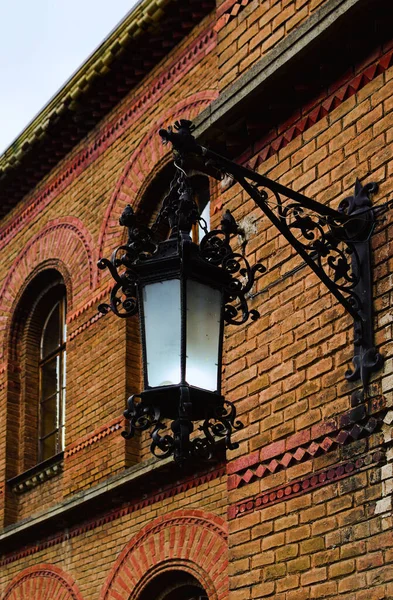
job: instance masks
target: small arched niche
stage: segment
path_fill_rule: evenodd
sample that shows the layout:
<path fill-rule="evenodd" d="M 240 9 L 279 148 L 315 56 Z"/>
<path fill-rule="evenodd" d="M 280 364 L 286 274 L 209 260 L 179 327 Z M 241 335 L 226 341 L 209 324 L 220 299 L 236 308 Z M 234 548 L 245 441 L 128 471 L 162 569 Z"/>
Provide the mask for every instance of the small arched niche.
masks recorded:
<path fill-rule="evenodd" d="M 208 600 L 208 596 L 201 583 L 192 575 L 181 570 L 170 570 L 158 575 L 146 585 L 139 596 L 138 600 Z"/>

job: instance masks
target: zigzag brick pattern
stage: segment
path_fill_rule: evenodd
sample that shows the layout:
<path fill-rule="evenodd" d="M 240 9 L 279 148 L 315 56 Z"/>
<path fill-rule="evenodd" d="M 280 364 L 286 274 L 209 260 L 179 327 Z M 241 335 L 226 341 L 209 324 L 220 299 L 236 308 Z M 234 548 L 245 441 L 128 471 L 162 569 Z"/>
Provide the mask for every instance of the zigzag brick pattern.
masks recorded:
<path fill-rule="evenodd" d="M 66 449 L 64 454 L 65 458 L 73 455 L 79 452 L 85 448 L 97 442 L 120 429 L 123 418 L 119 417 L 113 421 L 109 424 L 103 426 L 98 429 L 84 439 L 77 442 L 71 445 Z"/>
<path fill-rule="evenodd" d="M 271 474 L 326 453 L 336 448 L 370 435 L 379 429 L 383 418 L 383 414 L 367 416 L 366 406 L 360 406 L 344 414 L 338 419 L 323 423 L 314 428 L 313 433 L 317 434 L 323 431 L 330 434 L 312 440 L 312 430 L 305 431 L 290 437 L 286 440 L 278 441 L 255 453 L 228 465 L 228 490 L 236 489 Z M 384 404 L 375 400 L 369 411 L 380 411 Z"/>
<path fill-rule="evenodd" d="M 266 138 L 261 140 L 258 145 L 261 149 L 247 165 L 252 169 L 256 169 L 267 159 L 277 153 L 289 143 L 338 107 L 346 100 L 358 92 L 379 75 L 387 70 L 393 63 L 393 49 L 382 55 L 374 64 L 368 66 L 351 78 L 346 81 L 341 86 L 302 116 L 293 118 L 282 125 L 278 136 L 273 139 Z"/>
<path fill-rule="evenodd" d="M 382 462 L 384 455 L 381 451 L 380 451 L 337 465 L 329 469 L 318 472 L 309 477 L 291 482 L 291 483 L 275 488 L 229 507 L 228 512 L 228 518 L 232 519 L 254 511 L 259 510 L 271 505 L 303 494 L 338 480 L 342 479 L 358 472 L 362 469 Z"/>

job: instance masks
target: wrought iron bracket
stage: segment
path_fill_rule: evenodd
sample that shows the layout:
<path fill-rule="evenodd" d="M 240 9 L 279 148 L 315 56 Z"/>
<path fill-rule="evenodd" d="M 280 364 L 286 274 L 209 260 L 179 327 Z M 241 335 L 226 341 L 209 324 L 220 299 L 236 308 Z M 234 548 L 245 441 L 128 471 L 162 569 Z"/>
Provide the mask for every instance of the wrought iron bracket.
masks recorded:
<path fill-rule="evenodd" d="M 364 389 L 368 385 L 371 373 L 380 369 L 383 363 L 383 358 L 374 345 L 372 278 L 372 268 L 370 240 L 375 227 L 375 210 L 371 204 L 371 196 L 379 190 L 377 183 L 369 183 L 363 186 L 357 179 L 354 195 L 343 200 L 337 210 L 331 208 L 290 189 L 234 162 L 198 144 L 192 134 L 194 127 L 190 121 L 180 119 L 173 128 L 163 129 L 159 132 L 164 142 L 172 144 L 176 158 L 181 159 L 184 166 L 188 162 L 202 172 L 219 178 L 230 175 L 241 186 L 340 303 L 354 320 L 354 368 L 346 372 L 346 378 L 351 381 L 361 380 Z"/>

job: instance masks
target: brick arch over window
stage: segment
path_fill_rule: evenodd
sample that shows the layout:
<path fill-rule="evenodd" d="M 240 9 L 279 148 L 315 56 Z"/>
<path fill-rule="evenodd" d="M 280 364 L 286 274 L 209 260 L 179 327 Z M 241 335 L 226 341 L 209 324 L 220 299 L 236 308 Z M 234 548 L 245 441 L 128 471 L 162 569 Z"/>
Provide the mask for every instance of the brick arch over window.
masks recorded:
<path fill-rule="evenodd" d="M 91 235 L 81 221 L 73 216 L 50 221 L 40 232 L 33 236 L 19 254 L 9 269 L 9 273 L 2 285 L 0 292 L 0 351 L 3 355 L 5 338 L 11 317 L 23 290 L 31 279 L 42 270 L 49 267 L 57 269 L 62 275 L 67 287 L 67 294 L 68 312 L 72 311 L 86 292 L 95 288 L 96 280 L 96 256 Z"/>
<path fill-rule="evenodd" d="M 216 515 L 199 510 L 179 510 L 160 517 L 142 529 L 129 543 L 120 554 L 106 581 L 100 596 L 100 600 L 137 600 L 145 587 L 158 575 L 171 570 L 189 573 L 199 581 L 207 593 L 209 600 L 225 600 L 228 596 L 228 559 L 227 530 L 225 522 Z"/>
<path fill-rule="evenodd" d="M 119 225 L 119 218 L 125 205 L 130 204 L 136 208 L 142 197 L 146 182 L 151 181 L 153 175 L 166 162 L 165 157 L 170 160 L 170 149 L 162 144 L 161 139 L 158 133 L 159 129 L 173 124 L 179 118 L 192 120 L 217 97 L 218 92 L 214 90 L 207 90 L 188 97 L 178 103 L 168 111 L 164 115 L 145 136 L 131 156 L 126 165 L 122 175 L 117 184 L 106 210 L 100 233 L 98 247 L 98 253 L 100 257 L 109 257 L 114 247 L 122 243 L 122 229 Z"/>
<path fill-rule="evenodd" d="M 73 579 L 59 568 L 53 565 L 47 564 L 43 564 L 28 568 L 18 574 L 8 587 L 2 597 L 2 600 L 20 600 L 24 598 L 31 600 L 41 600 L 44 598 L 49 598 L 59 600 L 83 600 L 76 584 Z"/>

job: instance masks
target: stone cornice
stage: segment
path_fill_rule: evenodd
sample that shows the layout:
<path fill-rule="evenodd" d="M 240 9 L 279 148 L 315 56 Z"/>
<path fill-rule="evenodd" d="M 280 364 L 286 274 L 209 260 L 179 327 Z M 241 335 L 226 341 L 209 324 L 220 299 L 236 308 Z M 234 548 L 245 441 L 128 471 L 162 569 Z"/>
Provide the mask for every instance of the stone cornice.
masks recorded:
<path fill-rule="evenodd" d="M 182 0 L 182 11 L 178 10 L 177 3 L 172 0 L 141 0 L 77 72 L 64 86 L 0 158 L 0 218 L 4 216 L 66 157 L 75 146 L 87 137 L 108 114 L 114 115 L 114 110 L 131 91 L 137 89 L 155 68 L 177 47 L 185 48 L 182 42 L 194 28 L 200 24 L 208 15 L 214 15 L 215 0 L 205 0 L 202 4 L 197 0 Z"/>
<path fill-rule="evenodd" d="M 134 39 L 138 39 L 143 32 L 158 23 L 162 17 L 164 8 L 172 0 L 141 0 L 134 9 L 127 14 L 123 20 L 108 36 L 86 61 L 83 65 L 64 85 L 0 158 L 0 173 L 5 171 L 9 168 L 15 167 L 25 152 L 29 150 L 36 140 L 40 140 L 44 136 L 51 122 L 68 108 L 72 109 L 78 99 L 86 93 L 97 78 L 106 74 L 115 58 L 121 55 L 124 48 Z"/>
<path fill-rule="evenodd" d="M 289 34 L 270 51 L 258 61 L 232 84 L 226 88 L 214 102 L 195 119 L 196 135 L 203 138 L 209 132 L 211 133 L 220 128 L 222 118 L 238 108 L 248 99 L 265 88 L 266 84 L 280 75 L 285 78 L 291 66 L 293 59 L 310 51 L 315 40 L 334 31 L 343 17 L 347 17 L 355 9 L 369 5 L 371 0 L 328 0 L 303 23 Z"/>

